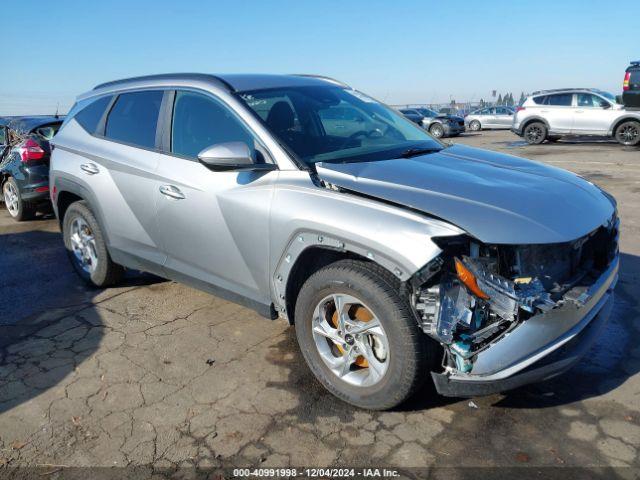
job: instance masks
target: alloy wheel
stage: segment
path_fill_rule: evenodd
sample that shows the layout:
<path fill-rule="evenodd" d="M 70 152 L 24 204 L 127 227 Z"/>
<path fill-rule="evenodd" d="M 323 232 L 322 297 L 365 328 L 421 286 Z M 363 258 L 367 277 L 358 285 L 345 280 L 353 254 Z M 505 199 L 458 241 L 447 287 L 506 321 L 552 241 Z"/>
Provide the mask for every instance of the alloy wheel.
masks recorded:
<path fill-rule="evenodd" d="M 617 138 L 619 142 L 628 145 L 633 145 L 637 140 L 640 136 L 640 127 L 634 124 L 630 123 L 623 126 L 617 133 Z"/>
<path fill-rule="evenodd" d="M 333 374 L 348 384 L 364 387 L 372 386 L 380 382 L 388 369 L 389 361 L 389 343 L 382 324 L 372 311 L 360 300 L 350 295 L 342 294 L 333 294 L 321 300 L 314 309 L 312 325 L 313 339 L 322 360 Z"/>
<path fill-rule="evenodd" d="M 536 125 L 533 125 L 527 129 L 526 136 L 527 140 L 531 143 L 538 143 L 541 139 L 543 135 L 543 133 L 542 128 Z"/>
<path fill-rule="evenodd" d="M 15 187 L 11 182 L 7 181 L 4 185 L 3 191 L 4 195 L 4 199 L 6 207 L 12 217 L 16 217 L 19 213 L 19 195 Z"/>
<path fill-rule="evenodd" d="M 442 127 L 438 125 L 435 126 L 430 129 L 430 132 L 433 136 L 437 138 L 441 138 L 444 134 L 444 131 Z"/>
<path fill-rule="evenodd" d="M 90 274 L 97 268 L 98 260 L 95 239 L 90 227 L 86 221 L 81 216 L 74 218 L 71 224 L 70 237 L 69 237 L 73 253 L 76 261 L 81 268 L 86 272 Z"/>

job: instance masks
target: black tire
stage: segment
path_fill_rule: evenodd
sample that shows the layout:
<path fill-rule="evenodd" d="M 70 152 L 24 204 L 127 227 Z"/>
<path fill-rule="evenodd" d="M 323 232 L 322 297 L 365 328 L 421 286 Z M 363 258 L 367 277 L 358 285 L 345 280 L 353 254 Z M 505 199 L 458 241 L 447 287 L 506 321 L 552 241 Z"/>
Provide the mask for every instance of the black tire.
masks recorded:
<path fill-rule="evenodd" d="M 382 410 L 393 408 L 407 399 L 420 387 L 427 377 L 436 357 L 436 346 L 421 332 L 408 302 L 399 295 L 400 282 L 385 269 L 369 262 L 352 260 L 340 260 L 323 268 L 311 276 L 302 287 L 296 302 L 295 315 L 295 325 L 298 342 L 306 362 L 315 376 L 326 389 L 341 400 L 365 409 Z M 345 382 L 330 370 L 322 359 L 313 337 L 312 322 L 315 307 L 326 297 L 335 293 L 355 296 L 371 308 L 384 328 L 389 346 L 389 362 L 386 372 L 376 384 L 369 386 L 357 386 Z"/>
<path fill-rule="evenodd" d="M 631 120 L 632 121 L 626 121 L 619 125 L 616 129 L 614 136 L 617 141 L 621 144 L 627 146 L 635 146 L 640 144 L 640 122 Z"/>
<path fill-rule="evenodd" d="M 547 129 L 543 122 L 532 122 L 526 126 L 523 132 L 523 135 L 525 139 L 529 144 L 534 145 L 543 143 L 547 137 Z"/>
<path fill-rule="evenodd" d="M 85 201 L 78 201 L 69 206 L 64 216 L 62 228 L 63 240 L 72 265 L 78 274 L 85 282 L 91 286 L 101 288 L 107 287 L 118 283 L 122 278 L 124 274 L 124 268 L 113 262 L 107 249 L 101 229 L 93 213 Z M 71 230 L 72 224 L 77 217 L 80 217 L 89 227 L 95 243 L 95 252 L 97 259 L 97 265 L 92 272 L 86 271 L 74 253 L 71 241 Z"/>
<path fill-rule="evenodd" d="M 469 125 L 469 129 L 472 131 L 481 131 L 482 129 L 481 123 L 477 120 L 472 120 Z"/>
<path fill-rule="evenodd" d="M 429 128 L 429 131 L 432 136 L 436 138 L 443 138 L 445 135 L 444 128 L 441 124 L 436 122 L 437 123 L 433 123 Z"/>
<path fill-rule="evenodd" d="M 36 211 L 33 205 L 30 204 L 22 199 L 20 188 L 13 177 L 8 177 L 8 178 L 3 185 L 2 191 L 3 195 L 3 201 L 7 210 L 12 218 L 14 220 L 19 222 L 34 219 Z M 10 190 L 16 198 L 15 202 L 12 202 L 11 208 L 6 197 Z"/>

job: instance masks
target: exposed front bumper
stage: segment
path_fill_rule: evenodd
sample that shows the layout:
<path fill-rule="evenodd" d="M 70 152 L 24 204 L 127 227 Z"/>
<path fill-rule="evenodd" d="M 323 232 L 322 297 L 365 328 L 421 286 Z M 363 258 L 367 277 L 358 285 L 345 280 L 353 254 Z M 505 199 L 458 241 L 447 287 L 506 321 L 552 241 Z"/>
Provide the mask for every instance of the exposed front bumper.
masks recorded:
<path fill-rule="evenodd" d="M 560 374 L 578 362 L 591 346 L 608 319 L 614 299 L 613 289 L 617 280 L 619 261 L 617 257 L 589 290 L 590 297 L 583 307 L 578 308 L 573 304 L 567 304 L 543 314 L 537 315 L 529 319 L 489 347 L 478 354 L 471 372 L 467 374 L 453 373 L 431 373 L 437 390 L 441 395 L 463 397 L 483 395 L 509 390 L 523 385 L 548 379 Z"/>

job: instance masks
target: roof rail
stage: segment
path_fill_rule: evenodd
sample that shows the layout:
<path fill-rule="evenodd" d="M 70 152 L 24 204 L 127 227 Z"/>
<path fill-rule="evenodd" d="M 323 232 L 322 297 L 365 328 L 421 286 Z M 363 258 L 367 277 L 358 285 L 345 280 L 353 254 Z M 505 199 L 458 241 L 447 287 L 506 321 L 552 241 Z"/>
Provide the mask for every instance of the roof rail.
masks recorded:
<path fill-rule="evenodd" d="M 640 66 L 640 60 L 634 60 L 636 61 L 631 61 L 631 66 Z"/>
<path fill-rule="evenodd" d="M 546 89 L 535 91 L 530 94 L 531 95 L 535 95 L 545 93 L 561 92 L 566 91 L 578 90 L 589 91 L 593 91 L 598 90 L 593 88 L 572 87 L 570 88 Z"/>
<path fill-rule="evenodd" d="M 351 88 L 348 84 L 327 76 L 312 74 L 293 74 L 294 76 L 305 77 L 322 79 L 339 85 L 344 87 Z"/>
<path fill-rule="evenodd" d="M 214 75 L 198 73 L 169 73 L 167 74 L 158 74 L 126 78 L 107 82 L 98 85 L 93 88 L 94 91 L 102 88 L 126 84 L 137 81 L 156 80 L 161 80 L 181 78 L 187 77 L 192 79 L 196 78 L 204 80 L 215 80 L 221 84 L 230 91 L 234 91 L 234 88 L 229 83 Z"/>

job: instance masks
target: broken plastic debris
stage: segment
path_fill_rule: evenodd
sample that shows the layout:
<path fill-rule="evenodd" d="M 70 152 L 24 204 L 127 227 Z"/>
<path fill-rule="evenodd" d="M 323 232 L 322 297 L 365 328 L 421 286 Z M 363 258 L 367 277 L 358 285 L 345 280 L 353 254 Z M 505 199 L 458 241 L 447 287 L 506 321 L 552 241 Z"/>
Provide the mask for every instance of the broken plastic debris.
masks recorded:
<path fill-rule="evenodd" d="M 471 408 L 477 409 L 479 408 L 475 402 L 471 401 L 469 401 L 468 406 Z"/>

